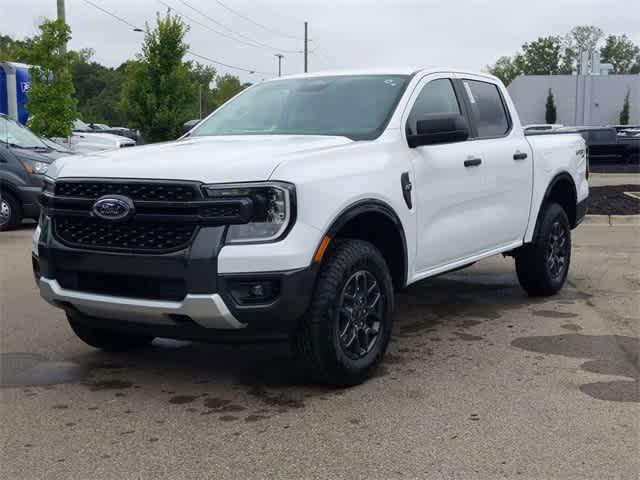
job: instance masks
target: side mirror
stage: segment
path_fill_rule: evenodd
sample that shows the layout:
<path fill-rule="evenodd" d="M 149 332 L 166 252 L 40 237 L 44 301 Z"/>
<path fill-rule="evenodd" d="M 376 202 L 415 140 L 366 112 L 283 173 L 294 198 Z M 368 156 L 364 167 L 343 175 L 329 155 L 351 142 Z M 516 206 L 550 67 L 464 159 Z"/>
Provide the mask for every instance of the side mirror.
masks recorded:
<path fill-rule="evenodd" d="M 408 135 L 409 148 L 415 148 L 419 146 L 466 141 L 469 137 L 469 128 L 466 119 L 462 115 L 456 114 L 446 114 L 444 115 L 431 115 L 426 118 L 417 121 L 417 134 L 413 135 Z"/>

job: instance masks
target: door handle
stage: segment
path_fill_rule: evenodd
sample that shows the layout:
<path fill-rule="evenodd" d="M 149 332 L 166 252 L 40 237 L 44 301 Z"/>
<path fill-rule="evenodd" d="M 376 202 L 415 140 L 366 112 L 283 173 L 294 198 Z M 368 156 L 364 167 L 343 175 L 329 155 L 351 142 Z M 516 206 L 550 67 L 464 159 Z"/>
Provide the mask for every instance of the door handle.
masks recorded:
<path fill-rule="evenodd" d="M 516 152 L 513 156 L 513 159 L 519 161 L 519 160 L 523 160 L 527 158 L 527 153 Z"/>
<path fill-rule="evenodd" d="M 479 166 L 482 162 L 483 161 L 479 158 L 472 158 L 464 161 L 464 166 L 466 167 Z"/>

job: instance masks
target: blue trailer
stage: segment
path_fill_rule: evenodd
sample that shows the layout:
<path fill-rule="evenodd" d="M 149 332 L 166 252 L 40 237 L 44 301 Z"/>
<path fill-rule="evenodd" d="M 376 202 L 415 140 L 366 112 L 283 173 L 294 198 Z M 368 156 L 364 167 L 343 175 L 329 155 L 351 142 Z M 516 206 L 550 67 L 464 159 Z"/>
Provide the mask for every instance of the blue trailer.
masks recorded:
<path fill-rule="evenodd" d="M 30 66 L 22 63 L 10 62 L 0 62 L 0 112 L 21 123 L 26 125 L 29 115 L 26 109 L 26 105 L 31 84 L 29 72 Z"/>

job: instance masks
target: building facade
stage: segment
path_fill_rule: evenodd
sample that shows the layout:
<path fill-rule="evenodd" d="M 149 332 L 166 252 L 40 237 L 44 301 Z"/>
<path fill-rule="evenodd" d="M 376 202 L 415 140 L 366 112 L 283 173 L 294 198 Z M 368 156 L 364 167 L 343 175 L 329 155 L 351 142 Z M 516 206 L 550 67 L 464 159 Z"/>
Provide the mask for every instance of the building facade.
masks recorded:
<path fill-rule="evenodd" d="M 549 89 L 553 92 L 557 113 L 556 123 L 567 125 L 615 125 L 619 123 L 619 116 L 623 106 L 625 96 L 629 91 L 630 113 L 629 124 L 636 125 L 640 124 L 640 75 L 527 75 L 518 77 L 507 87 L 516 106 L 523 124 L 545 123 L 545 106 Z"/>

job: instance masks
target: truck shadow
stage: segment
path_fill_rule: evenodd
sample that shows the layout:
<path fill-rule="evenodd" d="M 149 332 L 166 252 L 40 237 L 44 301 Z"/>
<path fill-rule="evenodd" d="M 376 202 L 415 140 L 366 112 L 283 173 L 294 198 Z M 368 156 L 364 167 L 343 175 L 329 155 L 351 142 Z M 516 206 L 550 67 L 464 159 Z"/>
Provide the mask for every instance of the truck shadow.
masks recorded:
<path fill-rule="evenodd" d="M 62 367 L 80 366 L 75 371 L 82 373 L 82 377 L 73 381 L 84 386 L 95 401 L 118 397 L 137 397 L 138 393 L 158 400 L 181 406 L 193 414 L 214 415 L 221 421 L 259 421 L 290 410 L 306 408 L 311 402 L 328 400 L 351 392 L 315 384 L 298 368 L 287 344 L 256 345 L 252 344 L 203 344 L 157 338 L 150 347 L 132 352 L 113 354 L 87 349 L 85 353 L 67 359 L 70 364 Z M 474 270 L 428 280 L 412 286 L 397 295 L 394 332 L 388 352 L 372 382 L 386 382 L 418 372 L 425 364 L 436 368 L 467 349 L 463 342 L 483 343 L 483 348 L 492 348 L 491 338 L 482 338 L 481 328 L 474 328 L 486 322 L 496 322 L 511 310 L 530 306 L 532 302 L 519 287 L 513 272 L 501 273 Z M 552 300 L 569 303 L 589 296 L 569 287 Z M 432 343 L 442 341 L 443 345 Z"/>
<path fill-rule="evenodd" d="M 144 377 L 144 383 L 184 382 L 187 378 L 195 382 L 269 388 L 305 387 L 324 392 L 328 389 L 313 386 L 296 364 L 287 344 L 258 345 L 254 344 L 203 344 L 157 338 L 149 349 L 115 355 L 93 351 L 73 360 L 87 366 L 91 372 L 103 373 L 117 370 Z M 448 341 L 464 341 L 483 340 L 480 336 L 464 333 L 467 328 L 498 319 L 508 311 L 544 301 L 529 298 L 519 287 L 513 273 L 486 273 L 475 271 L 470 274 L 455 274 L 422 282 L 398 294 L 396 305 L 394 332 L 389 350 L 378 376 L 392 373 L 402 362 L 402 351 L 428 356 L 431 350 L 419 351 L 420 346 L 426 346 L 426 340 L 436 340 L 440 326 L 451 323 L 456 331 L 448 330 Z M 569 288 L 553 299 L 568 303 L 575 299 L 589 296 Z"/>

